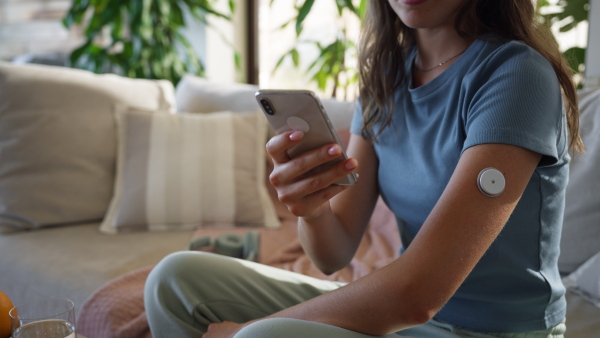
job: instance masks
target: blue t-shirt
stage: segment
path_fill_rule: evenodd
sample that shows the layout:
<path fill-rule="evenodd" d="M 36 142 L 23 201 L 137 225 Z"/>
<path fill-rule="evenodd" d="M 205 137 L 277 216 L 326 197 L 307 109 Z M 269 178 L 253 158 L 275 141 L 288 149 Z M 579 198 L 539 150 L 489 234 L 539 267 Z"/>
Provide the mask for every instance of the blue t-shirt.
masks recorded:
<path fill-rule="evenodd" d="M 566 307 L 563 288 L 557 265 L 569 160 L 565 118 L 558 79 L 549 62 L 534 50 L 520 41 L 475 40 L 464 54 L 440 75 L 425 85 L 413 89 L 410 75 L 396 93 L 392 124 L 381 132 L 373 146 L 379 159 L 378 179 L 381 195 L 397 218 L 403 246 L 408 246 L 434 207 L 450 179 L 463 151 L 472 146 L 488 143 L 512 144 L 543 154 L 542 158 L 507 224 L 468 277 L 449 301 L 435 317 L 446 322 L 475 330 L 505 332 L 542 330 L 558 324 L 564 319 Z M 352 133 L 360 135 L 363 118 L 358 104 L 351 127 Z M 414 48 L 406 57 L 408 75 L 416 53 Z"/>

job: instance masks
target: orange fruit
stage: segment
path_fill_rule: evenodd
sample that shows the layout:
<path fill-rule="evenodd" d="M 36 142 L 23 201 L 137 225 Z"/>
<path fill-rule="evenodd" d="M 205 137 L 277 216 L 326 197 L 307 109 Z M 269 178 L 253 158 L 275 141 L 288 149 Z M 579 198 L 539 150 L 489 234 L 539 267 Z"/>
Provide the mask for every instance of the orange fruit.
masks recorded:
<path fill-rule="evenodd" d="M 13 307 L 13 305 L 9 297 L 0 290 L 0 338 L 9 338 L 11 335 L 11 322 L 9 312 Z"/>

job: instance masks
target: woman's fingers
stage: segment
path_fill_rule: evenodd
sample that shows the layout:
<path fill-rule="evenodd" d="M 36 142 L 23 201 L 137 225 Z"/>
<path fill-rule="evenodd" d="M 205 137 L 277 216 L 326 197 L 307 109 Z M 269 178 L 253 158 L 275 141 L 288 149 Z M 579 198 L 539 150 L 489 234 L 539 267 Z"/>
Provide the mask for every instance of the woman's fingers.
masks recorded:
<path fill-rule="evenodd" d="M 330 168 L 313 175 L 297 180 L 291 183 L 276 185 L 279 200 L 283 203 L 286 204 L 293 214 L 305 216 L 309 212 L 333 197 L 346 188 L 346 186 L 334 185 L 336 181 L 352 172 L 357 166 L 357 161 L 352 158 L 341 162 Z M 276 174 L 275 178 L 271 177 L 271 181 L 278 179 Z"/>
<path fill-rule="evenodd" d="M 342 149 L 339 145 L 335 144 L 322 147 L 305 153 L 292 159 L 290 159 L 286 162 L 277 164 L 276 165 L 269 178 L 272 185 L 276 187 L 289 184 L 303 178 L 309 172 L 317 167 L 326 163 L 342 155 Z M 309 173 L 313 174 L 314 172 Z"/>
<path fill-rule="evenodd" d="M 286 204 L 291 213 L 299 217 L 319 217 L 319 208 L 332 198 L 349 187 L 350 186 L 334 185 L 330 185 L 325 188 L 304 197 L 299 201 L 295 203 L 290 203 Z"/>
<path fill-rule="evenodd" d="M 336 181 L 351 173 L 357 166 L 357 161 L 353 159 L 347 159 L 334 164 L 328 162 L 341 156 L 343 151 L 340 145 L 332 144 L 304 153 L 292 159 L 286 152 L 302 140 L 304 133 L 300 131 L 289 131 L 276 136 L 270 139 L 266 146 L 267 152 L 273 159 L 274 168 L 269 177 L 271 183 L 277 191 L 279 200 L 288 206 L 289 210 L 297 216 L 310 217 L 319 212 L 322 205 L 336 195 L 347 188 L 343 186 L 335 185 Z"/>
<path fill-rule="evenodd" d="M 287 153 L 287 150 L 297 144 L 301 141 L 304 135 L 303 131 L 290 131 L 275 136 L 269 140 L 269 141 L 266 145 L 267 152 L 273 159 L 274 163 L 285 163 L 290 160 L 290 158 Z"/>

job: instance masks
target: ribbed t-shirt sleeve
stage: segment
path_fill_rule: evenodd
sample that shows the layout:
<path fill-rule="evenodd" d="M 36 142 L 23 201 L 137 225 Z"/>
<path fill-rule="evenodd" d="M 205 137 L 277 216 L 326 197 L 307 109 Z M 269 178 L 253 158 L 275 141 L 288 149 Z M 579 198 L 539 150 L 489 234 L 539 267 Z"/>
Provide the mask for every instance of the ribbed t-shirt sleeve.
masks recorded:
<path fill-rule="evenodd" d="M 362 126 L 363 122 L 362 107 L 360 98 L 358 98 L 356 103 L 352 121 L 351 122 L 350 131 L 352 134 L 361 135 L 362 133 Z"/>
<path fill-rule="evenodd" d="M 543 155 L 541 166 L 556 163 L 563 149 L 559 149 L 559 145 L 563 144 L 562 101 L 560 88 L 556 74 L 547 60 L 534 50 L 519 42 L 511 42 L 500 48 L 482 66 L 485 70 L 478 72 L 478 78 L 472 80 L 476 89 L 468 106 L 464 113 L 466 137 L 462 151 L 479 144 L 494 143 L 510 144 L 528 149 Z"/>

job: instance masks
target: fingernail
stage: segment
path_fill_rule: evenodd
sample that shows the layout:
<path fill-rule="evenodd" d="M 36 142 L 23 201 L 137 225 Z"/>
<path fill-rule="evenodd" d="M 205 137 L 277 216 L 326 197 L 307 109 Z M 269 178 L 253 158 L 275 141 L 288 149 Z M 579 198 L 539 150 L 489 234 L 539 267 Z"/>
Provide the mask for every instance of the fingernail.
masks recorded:
<path fill-rule="evenodd" d="M 303 138 L 303 132 L 301 131 L 295 131 L 289 135 L 289 139 L 293 141 L 297 141 Z"/>
<path fill-rule="evenodd" d="M 346 162 L 345 167 L 348 170 L 353 170 L 357 168 L 357 161 L 353 158 Z"/>
<path fill-rule="evenodd" d="M 341 154 L 341 150 L 340 150 L 339 146 L 335 145 L 333 146 L 331 146 L 328 150 L 328 154 L 331 156 L 339 156 Z"/>

